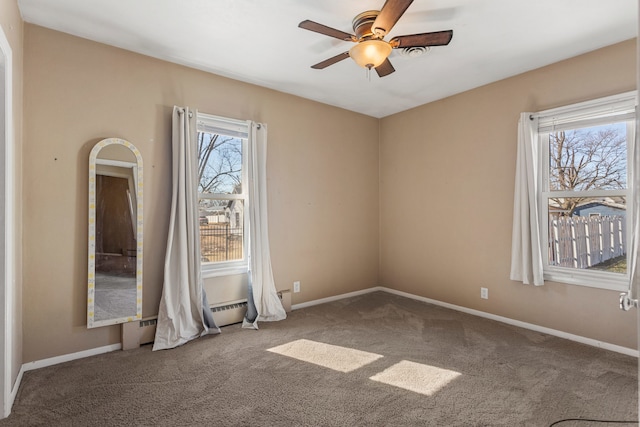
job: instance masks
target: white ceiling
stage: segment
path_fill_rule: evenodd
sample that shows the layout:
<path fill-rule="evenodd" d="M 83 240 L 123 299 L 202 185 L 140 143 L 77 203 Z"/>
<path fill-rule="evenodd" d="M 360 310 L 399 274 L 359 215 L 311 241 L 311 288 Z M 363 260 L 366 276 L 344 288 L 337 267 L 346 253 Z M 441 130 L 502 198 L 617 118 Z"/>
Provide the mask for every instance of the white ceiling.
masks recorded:
<path fill-rule="evenodd" d="M 397 72 L 381 79 L 372 71 L 369 81 L 366 70 L 347 59 L 322 70 L 310 69 L 311 65 L 348 50 L 353 44 L 297 28 L 300 22 L 307 19 L 350 33 L 352 18 L 362 11 L 381 8 L 385 0 L 32 0 L 18 0 L 24 21 L 125 49 L 358 112 L 379 118 L 637 36 L 637 0 L 415 0 L 387 37 L 451 29 L 455 32 L 449 46 L 432 48 L 427 54 L 414 58 L 403 56 L 398 48 L 389 57 Z"/>

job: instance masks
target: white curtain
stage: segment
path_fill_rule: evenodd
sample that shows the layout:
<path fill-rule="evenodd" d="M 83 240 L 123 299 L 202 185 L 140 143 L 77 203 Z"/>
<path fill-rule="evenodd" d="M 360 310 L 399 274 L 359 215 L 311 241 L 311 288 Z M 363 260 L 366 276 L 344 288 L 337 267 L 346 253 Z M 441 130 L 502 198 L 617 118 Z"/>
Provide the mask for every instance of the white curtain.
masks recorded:
<path fill-rule="evenodd" d="M 636 92 L 635 119 L 635 131 L 633 144 L 631 144 L 632 174 L 633 179 L 632 186 L 632 204 L 633 208 L 632 215 L 632 238 L 630 252 L 628 259 L 630 263 L 628 270 L 629 271 L 630 279 L 627 292 L 621 294 L 620 301 L 621 309 L 628 310 L 633 306 L 638 307 L 638 288 L 640 280 L 640 274 L 638 260 L 640 245 L 640 120 L 638 102 L 640 98 L 640 72 L 636 71 L 636 78 L 637 87 Z M 636 64 L 639 71 L 640 69 L 640 43 L 636 48 Z M 640 331 L 640 316 L 638 316 L 638 327 Z M 640 350 L 640 338 L 637 346 Z"/>
<path fill-rule="evenodd" d="M 514 202 L 511 265 L 510 279 L 524 283 L 539 286 L 544 284 L 543 274 L 542 251 L 540 239 L 540 227 L 538 213 L 538 202 L 537 195 L 539 164 L 537 137 L 538 120 L 529 113 L 521 113 L 518 125 L 517 156 Z"/>
<path fill-rule="evenodd" d="M 248 273 L 249 283 L 248 309 L 242 327 L 258 329 L 258 321 L 278 321 L 286 318 L 286 313 L 277 294 L 272 270 L 269 245 L 267 203 L 266 163 L 267 157 L 267 130 L 266 125 L 249 122 L 249 141 L 250 147 L 248 151 L 249 183 L 249 222 L 248 226 L 249 240 L 249 269 Z"/>
<path fill-rule="evenodd" d="M 197 172 L 198 168 L 195 114 L 190 112 L 188 108 L 174 107 L 172 125 L 172 198 L 169 229 L 165 262 L 163 290 L 159 309 L 155 340 L 153 350 L 173 348 L 205 334 L 220 332 L 213 320 L 202 285 L 201 270 L 197 183 Z"/>
<path fill-rule="evenodd" d="M 628 259 L 630 264 L 628 269 L 630 278 L 627 292 L 621 294 L 621 308 L 626 309 L 632 308 L 630 304 L 637 304 L 638 292 L 637 286 L 640 281 L 640 271 L 638 263 L 638 259 L 640 247 L 640 132 L 639 134 L 640 117 L 638 117 L 638 109 L 636 106 L 635 135 L 634 140 L 630 147 L 630 151 L 629 155 L 631 159 L 632 169 L 632 194 L 631 198 L 633 207 L 630 227 L 632 231 L 632 237 L 630 247 L 630 251 Z"/>

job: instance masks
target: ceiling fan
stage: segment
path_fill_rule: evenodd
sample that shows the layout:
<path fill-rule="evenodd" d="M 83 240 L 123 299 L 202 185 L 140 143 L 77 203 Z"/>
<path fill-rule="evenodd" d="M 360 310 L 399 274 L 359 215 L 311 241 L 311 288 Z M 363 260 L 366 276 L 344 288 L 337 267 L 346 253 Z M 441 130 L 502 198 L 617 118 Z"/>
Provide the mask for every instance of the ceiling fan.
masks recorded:
<path fill-rule="evenodd" d="M 414 0 L 386 0 L 380 11 L 373 10 L 360 13 L 353 20 L 353 29 L 356 35 L 348 33 L 308 20 L 302 21 L 298 27 L 342 40 L 357 43 L 349 50 L 310 67 L 316 69 L 323 69 L 340 61 L 350 57 L 359 65 L 368 69 L 374 68 L 380 77 L 386 76 L 396 71 L 388 59 L 392 49 L 427 47 L 448 45 L 453 35 L 453 30 L 399 36 L 395 37 L 388 42 L 383 39 L 390 31 Z"/>

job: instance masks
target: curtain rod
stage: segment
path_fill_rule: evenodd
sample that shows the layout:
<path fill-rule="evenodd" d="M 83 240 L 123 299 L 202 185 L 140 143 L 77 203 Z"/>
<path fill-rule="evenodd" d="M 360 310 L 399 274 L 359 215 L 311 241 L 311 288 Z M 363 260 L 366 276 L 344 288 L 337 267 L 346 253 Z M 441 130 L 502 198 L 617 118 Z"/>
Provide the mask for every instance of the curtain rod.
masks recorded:
<path fill-rule="evenodd" d="M 256 121 L 256 125 L 258 129 L 261 129 L 262 127 L 262 123 L 257 123 Z M 189 118 L 193 118 L 193 112 L 191 111 L 189 111 Z M 181 113 L 184 113 L 184 108 L 181 108 L 179 109 Z M 219 119 L 223 119 L 225 118 L 221 118 Z"/>
<path fill-rule="evenodd" d="M 632 108 L 636 105 L 638 96 L 636 91 L 629 91 L 626 92 L 593 100 L 581 102 L 571 105 L 567 105 L 533 113 L 529 115 L 530 120 L 534 120 L 534 118 L 545 119 L 558 115 L 562 115 L 567 113 L 574 114 L 578 111 L 591 111 L 599 109 L 610 109 L 615 110 L 619 108 L 625 108 L 629 106 Z"/>

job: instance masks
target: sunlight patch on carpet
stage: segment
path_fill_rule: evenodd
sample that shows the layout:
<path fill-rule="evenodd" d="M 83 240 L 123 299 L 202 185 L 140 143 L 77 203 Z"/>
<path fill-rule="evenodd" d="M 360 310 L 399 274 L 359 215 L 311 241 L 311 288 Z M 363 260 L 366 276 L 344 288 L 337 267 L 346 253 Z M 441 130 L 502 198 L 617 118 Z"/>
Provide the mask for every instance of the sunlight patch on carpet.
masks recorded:
<path fill-rule="evenodd" d="M 462 374 L 457 372 L 409 361 L 402 361 L 371 377 L 371 380 L 398 387 L 414 392 L 429 396 L 433 395 Z"/>
<path fill-rule="evenodd" d="M 286 344 L 268 349 L 268 351 L 293 358 L 341 372 L 351 372 L 377 360 L 384 356 L 376 354 L 339 346 L 302 339 L 300 339 Z"/>

